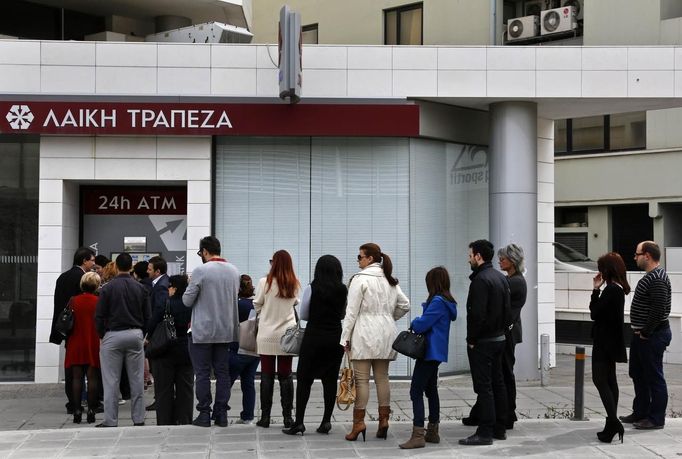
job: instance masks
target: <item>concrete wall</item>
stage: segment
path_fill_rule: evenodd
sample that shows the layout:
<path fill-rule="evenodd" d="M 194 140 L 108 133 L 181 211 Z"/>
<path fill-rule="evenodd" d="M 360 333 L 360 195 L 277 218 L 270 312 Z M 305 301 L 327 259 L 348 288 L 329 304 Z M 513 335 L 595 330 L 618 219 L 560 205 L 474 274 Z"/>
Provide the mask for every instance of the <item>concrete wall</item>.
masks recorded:
<path fill-rule="evenodd" d="M 317 0 L 293 0 L 286 2 L 292 9 L 301 13 L 303 25 L 318 23 L 318 44 L 357 44 L 380 45 L 384 43 L 384 27 L 383 10 L 413 3 L 405 0 L 349 0 L 339 1 Z M 438 44 L 485 45 L 490 43 L 490 0 L 428 0 L 424 2 L 423 19 L 423 36 L 425 45 Z M 275 0 L 259 0 L 253 3 L 253 23 L 254 43 L 277 43 L 279 12 L 283 2 Z"/>
<path fill-rule="evenodd" d="M 677 151 L 667 151 L 649 152 L 642 152 L 586 155 L 578 157 L 567 157 L 557 158 L 555 165 L 556 183 L 556 205 L 572 204 L 632 203 L 682 200 L 682 187 L 680 187 L 679 172 L 682 168 L 682 154 Z"/>
<path fill-rule="evenodd" d="M 611 45 L 659 45 L 661 17 L 660 0 L 584 0 L 584 46 Z"/>
<path fill-rule="evenodd" d="M 131 181 L 153 183 L 169 183 L 186 185 L 188 194 L 187 213 L 187 267 L 188 273 L 201 262 L 196 254 L 201 237 L 210 234 L 211 222 L 211 137 L 65 137 L 41 136 L 40 149 L 39 226 L 35 382 L 57 382 L 61 372 L 60 357 L 63 347 L 49 343 L 53 306 L 54 285 L 59 274 L 71 267 L 74 253 L 78 245 L 79 211 L 79 183 L 103 182 L 124 185 Z M 125 148 L 121 148 L 121 142 L 125 142 Z"/>
<path fill-rule="evenodd" d="M 646 137 L 647 149 L 658 149 L 682 147 L 682 129 L 679 128 L 682 124 L 682 109 L 676 108 L 672 109 L 647 111 L 646 130 Z"/>

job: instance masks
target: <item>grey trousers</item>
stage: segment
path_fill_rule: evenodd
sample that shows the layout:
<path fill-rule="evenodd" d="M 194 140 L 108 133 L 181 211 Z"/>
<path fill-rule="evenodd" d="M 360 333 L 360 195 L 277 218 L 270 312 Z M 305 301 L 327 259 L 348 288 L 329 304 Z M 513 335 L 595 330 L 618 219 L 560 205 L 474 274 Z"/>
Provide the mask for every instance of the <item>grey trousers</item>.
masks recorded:
<path fill-rule="evenodd" d="M 144 388 L 144 365 L 143 334 L 141 329 L 132 329 L 117 331 L 107 331 L 100 345 L 100 361 L 104 393 L 104 419 L 103 424 L 107 426 L 118 426 L 118 400 L 120 379 L 123 365 L 125 365 L 130 383 L 131 403 L 131 416 L 134 423 L 143 423 L 145 418 L 145 409 L 143 396 Z"/>

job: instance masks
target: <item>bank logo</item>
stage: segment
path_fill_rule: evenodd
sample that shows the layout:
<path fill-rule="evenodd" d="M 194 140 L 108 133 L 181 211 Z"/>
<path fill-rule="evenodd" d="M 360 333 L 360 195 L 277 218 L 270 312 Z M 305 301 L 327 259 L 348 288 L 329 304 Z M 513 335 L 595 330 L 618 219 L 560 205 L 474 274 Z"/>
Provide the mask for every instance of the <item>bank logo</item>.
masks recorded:
<path fill-rule="evenodd" d="M 32 121 L 33 121 L 34 117 L 30 109 L 27 105 L 13 105 L 10 109 L 6 116 L 6 118 L 10 125 L 12 129 L 24 130 L 29 128 Z"/>

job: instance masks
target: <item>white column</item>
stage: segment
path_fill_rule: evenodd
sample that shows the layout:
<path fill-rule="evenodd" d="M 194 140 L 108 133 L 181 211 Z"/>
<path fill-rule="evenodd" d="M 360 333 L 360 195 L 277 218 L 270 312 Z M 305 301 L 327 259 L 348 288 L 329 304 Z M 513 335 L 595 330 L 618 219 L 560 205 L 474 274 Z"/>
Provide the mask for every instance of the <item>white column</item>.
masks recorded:
<path fill-rule="evenodd" d="M 489 156 L 490 184 L 490 238 L 496 249 L 513 242 L 524 249 L 527 272 L 525 277 L 528 287 L 527 300 L 522 310 L 523 342 L 517 346 L 515 373 L 519 380 L 537 380 L 539 376 L 538 364 L 537 241 L 538 206 L 537 187 L 537 107 L 535 103 L 527 102 L 503 102 L 490 105 L 490 152 Z"/>

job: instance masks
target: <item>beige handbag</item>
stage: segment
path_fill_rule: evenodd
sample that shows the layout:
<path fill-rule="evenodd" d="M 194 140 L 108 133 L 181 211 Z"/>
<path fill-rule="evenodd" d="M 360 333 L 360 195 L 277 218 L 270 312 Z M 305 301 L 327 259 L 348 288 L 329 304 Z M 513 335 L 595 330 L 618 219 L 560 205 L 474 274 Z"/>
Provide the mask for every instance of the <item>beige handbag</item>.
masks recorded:
<path fill-rule="evenodd" d="M 353 369 L 350 360 L 348 350 L 344 354 L 344 362 L 340 372 L 341 376 L 340 375 L 339 387 L 336 402 L 338 408 L 343 411 L 347 410 L 350 406 L 354 404 L 356 397 L 356 389 Z"/>
<path fill-rule="evenodd" d="M 256 337 L 257 339 L 258 325 L 258 318 L 256 315 L 256 318 L 252 318 L 242 322 L 239 325 L 239 345 L 240 349 L 251 352 L 256 352 L 257 346 Z"/>

